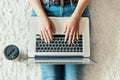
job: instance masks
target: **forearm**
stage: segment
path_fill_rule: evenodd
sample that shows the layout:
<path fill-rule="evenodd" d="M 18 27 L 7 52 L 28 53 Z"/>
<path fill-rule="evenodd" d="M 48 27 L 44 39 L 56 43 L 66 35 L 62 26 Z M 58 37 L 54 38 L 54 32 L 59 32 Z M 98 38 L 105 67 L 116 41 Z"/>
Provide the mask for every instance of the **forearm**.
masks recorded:
<path fill-rule="evenodd" d="M 46 13 L 45 13 L 43 8 L 42 5 L 41 0 L 29 0 L 30 5 L 31 5 L 37 14 L 38 17 L 40 18 L 47 17 Z"/>
<path fill-rule="evenodd" d="M 79 0 L 76 8 L 73 14 L 72 13 L 72 17 L 76 19 L 80 19 L 81 16 L 83 12 L 87 6 L 89 2 L 89 0 Z"/>

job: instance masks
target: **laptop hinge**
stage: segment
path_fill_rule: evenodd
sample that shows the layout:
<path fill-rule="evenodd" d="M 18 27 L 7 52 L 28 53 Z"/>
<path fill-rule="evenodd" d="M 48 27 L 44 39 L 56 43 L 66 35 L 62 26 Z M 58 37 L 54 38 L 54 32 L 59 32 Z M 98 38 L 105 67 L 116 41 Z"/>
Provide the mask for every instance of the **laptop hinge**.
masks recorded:
<path fill-rule="evenodd" d="M 35 60 L 50 59 L 79 59 L 77 58 L 82 59 L 85 57 L 81 56 L 35 56 Z"/>

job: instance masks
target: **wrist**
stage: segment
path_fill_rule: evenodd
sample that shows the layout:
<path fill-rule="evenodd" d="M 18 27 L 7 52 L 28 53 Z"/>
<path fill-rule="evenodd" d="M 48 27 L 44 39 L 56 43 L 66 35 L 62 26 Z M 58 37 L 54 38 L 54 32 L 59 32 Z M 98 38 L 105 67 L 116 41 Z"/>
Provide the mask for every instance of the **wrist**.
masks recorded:
<path fill-rule="evenodd" d="M 81 17 L 82 16 L 71 16 L 71 19 L 77 21 L 79 21 Z"/>
<path fill-rule="evenodd" d="M 73 13 L 71 17 L 71 18 L 76 20 L 80 20 L 81 16 L 81 14 Z"/>
<path fill-rule="evenodd" d="M 47 15 L 43 13 L 44 14 L 38 14 L 38 18 L 40 19 L 44 19 L 47 18 Z"/>
<path fill-rule="evenodd" d="M 46 15 L 40 15 L 38 16 L 39 20 L 46 21 L 48 21 L 48 16 Z"/>

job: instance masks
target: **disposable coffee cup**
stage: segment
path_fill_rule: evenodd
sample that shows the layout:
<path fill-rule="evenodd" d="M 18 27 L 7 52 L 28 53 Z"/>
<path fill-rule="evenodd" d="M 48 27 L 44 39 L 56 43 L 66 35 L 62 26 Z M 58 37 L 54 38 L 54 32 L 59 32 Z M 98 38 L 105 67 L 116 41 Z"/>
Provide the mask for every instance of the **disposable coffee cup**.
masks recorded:
<path fill-rule="evenodd" d="M 18 61 L 19 60 L 19 56 L 20 56 L 18 47 L 14 45 L 8 45 L 4 50 L 4 54 L 6 59 L 9 60 L 14 61 Z"/>

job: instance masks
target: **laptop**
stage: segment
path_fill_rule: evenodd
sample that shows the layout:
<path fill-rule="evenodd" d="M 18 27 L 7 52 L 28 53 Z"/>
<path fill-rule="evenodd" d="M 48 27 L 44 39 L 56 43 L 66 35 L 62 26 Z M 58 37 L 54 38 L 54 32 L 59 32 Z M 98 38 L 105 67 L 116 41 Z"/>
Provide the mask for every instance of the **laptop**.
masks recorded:
<path fill-rule="evenodd" d="M 29 40 L 28 57 L 28 62 L 33 63 L 38 63 L 43 64 L 41 63 L 48 64 L 88 64 L 93 63 L 93 60 L 90 59 L 90 42 L 89 25 L 89 18 L 85 17 L 82 17 L 80 21 L 79 36 L 79 40 L 74 40 L 76 41 L 72 44 L 68 44 L 67 42 L 64 42 L 64 36 L 65 38 L 64 29 L 66 24 L 70 18 L 71 17 L 49 17 L 52 21 L 54 24 L 56 28 L 56 32 L 53 35 L 53 41 L 49 44 L 45 43 L 44 40 L 41 39 L 39 34 L 40 32 L 40 30 L 39 21 L 37 17 L 31 17 L 30 26 Z"/>

